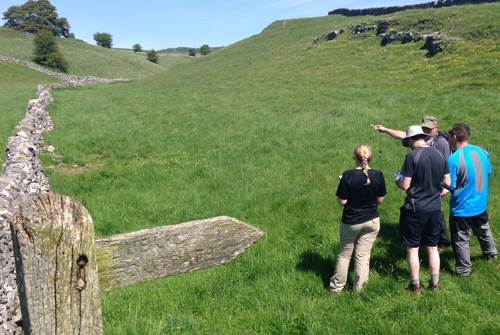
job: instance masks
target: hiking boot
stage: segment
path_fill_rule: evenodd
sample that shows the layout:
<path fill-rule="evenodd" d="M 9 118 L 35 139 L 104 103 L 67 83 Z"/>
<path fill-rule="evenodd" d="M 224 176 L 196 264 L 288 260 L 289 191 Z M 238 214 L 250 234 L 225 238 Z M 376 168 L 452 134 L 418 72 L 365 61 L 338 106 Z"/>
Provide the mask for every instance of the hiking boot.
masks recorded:
<path fill-rule="evenodd" d="M 439 291 L 441 288 L 439 284 L 439 283 L 435 285 L 432 284 L 432 280 L 429 280 L 428 290 L 435 291 Z"/>
<path fill-rule="evenodd" d="M 331 294 L 336 295 L 340 294 L 342 291 L 343 290 L 334 289 L 330 287 L 328 287 L 328 290 Z"/>
<path fill-rule="evenodd" d="M 410 283 L 407 288 L 408 291 L 414 295 L 419 296 L 421 293 L 421 289 L 420 285 L 417 285 Z"/>
<path fill-rule="evenodd" d="M 487 261 L 491 262 L 492 261 L 493 261 L 497 259 L 497 255 L 485 255 Z"/>
<path fill-rule="evenodd" d="M 470 276 L 471 272 L 464 272 L 460 273 L 456 272 L 455 273 L 456 276 L 465 278 Z"/>

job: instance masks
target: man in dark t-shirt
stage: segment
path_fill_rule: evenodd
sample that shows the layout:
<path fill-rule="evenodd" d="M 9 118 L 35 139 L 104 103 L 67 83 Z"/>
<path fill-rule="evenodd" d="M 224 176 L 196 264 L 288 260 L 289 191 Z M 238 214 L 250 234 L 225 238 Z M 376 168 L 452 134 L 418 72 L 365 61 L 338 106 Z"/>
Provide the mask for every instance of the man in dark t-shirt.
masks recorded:
<path fill-rule="evenodd" d="M 442 184 L 450 185 L 449 167 L 446 160 L 440 152 L 426 144 L 427 135 L 423 131 L 421 126 L 411 126 L 407 129 L 404 141 L 405 145 L 411 147 L 412 151 L 406 155 L 401 172 L 401 177 L 396 180 L 397 185 L 407 193 L 400 215 L 400 231 L 402 242 L 407 248 L 407 257 L 410 274 L 410 282 L 409 289 L 416 293 L 420 292 L 419 269 L 420 263 L 418 254 L 420 245 L 424 245 L 428 253 L 431 278 L 429 287 L 433 289 L 438 287 L 440 261 L 437 247 L 440 233 L 441 205 Z"/>
<path fill-rule="evenodd" d="M 437 117 L 429 115 L 422 116 L 422 122 L 420 125 L 422 129 L 428 136 L 426 140 L 426 144 L 433 148 L 437 149 L 443 156 L 447 160 L 451 153 L 450 145 L 444 133 L 440 132 L 438 127 L 439 125 Z M 439 247 L 441 251 L 451 245 L 451 243 L 445 219 L 441 213 L 440 222 L 441 227 L 440 232 Z M 373 125 L 373 128 L 379 132 L 387 134 L 392 137 L 399 140 L 403 140 L 407 134 L 404 131 L 388 128 L 382 125 Z"/>

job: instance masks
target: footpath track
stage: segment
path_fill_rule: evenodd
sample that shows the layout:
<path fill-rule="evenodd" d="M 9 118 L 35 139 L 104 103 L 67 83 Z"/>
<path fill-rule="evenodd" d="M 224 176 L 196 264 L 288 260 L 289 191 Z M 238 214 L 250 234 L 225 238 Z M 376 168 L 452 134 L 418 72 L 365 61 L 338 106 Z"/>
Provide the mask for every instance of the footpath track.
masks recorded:
<path fill-rule="evenodd" d="M 5 151 L 5 159 L 0 180 L 0 320 L 0 334 L 21 334 L 22 330 L 20 326 L 21 315 L 16 280 L 16 273 L 10 226 L 11 216 L 30 195 L 45 193 L 50 191 L 48 180 L 43 171 L 43 167 L 37 155 L 46 150 L 43 140 L 43 134 L 53 129 L 53 123 L 47 111 L 48 106 L 54 101 L 50 90 L 59 89 L 68 89 L 102 83 L 110 83 L 131 80 L 126 78 L 118 78 L 112 79 L 89 76 L 82 76 L 70 75 L 50 70 L 33 63 L 0 54 L 0 61 L 18 64 L 61 80 L 59 83 L 45 84 L 38 85 L 36 97 L 28 101 L 24 118 L 15 127 L 13 135 L 9 137 Z"/>

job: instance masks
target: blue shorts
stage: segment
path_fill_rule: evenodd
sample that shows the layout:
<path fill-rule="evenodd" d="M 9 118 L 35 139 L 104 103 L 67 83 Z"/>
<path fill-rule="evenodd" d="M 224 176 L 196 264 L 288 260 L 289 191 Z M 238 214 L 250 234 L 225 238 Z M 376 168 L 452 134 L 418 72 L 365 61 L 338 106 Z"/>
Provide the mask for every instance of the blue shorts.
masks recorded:
<path fill-rule="evenodd" d="M 442 215 L 441 211 L 437 211 L 429 213 L 415 213 L 414 211 L 406 209 L 403 206 L 400 210 L 400 233 L 401 241 L 404 246 L 413 248 L 421 246 L 421 245 L 434 247 L 438 245 L 440 236 Z"/>

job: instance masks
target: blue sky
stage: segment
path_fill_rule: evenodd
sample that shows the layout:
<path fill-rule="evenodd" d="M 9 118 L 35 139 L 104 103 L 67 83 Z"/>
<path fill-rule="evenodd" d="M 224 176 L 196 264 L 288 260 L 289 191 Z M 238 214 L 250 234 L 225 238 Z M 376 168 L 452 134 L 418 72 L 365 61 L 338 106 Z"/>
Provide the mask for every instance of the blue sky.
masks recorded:
<path fill-rule="evenodd" d="M 228 45 L 260 32 L 264 28 L 275 20 L 303 17 L 325 16 L 331 10 L 344 7 L 351 8 L 360 8 L 426 2 L 430 0 L 321 0 L 181 0 L 174 1 L 164 0 L 51 0 L 58 10 L 59 15 L 67 18 L 77 38 L 94 43 L 92 36 L 96 32 L 107 32 L 113 35 L 114 47 L 130 47 L 135 43 L 139 43 L 146 49 L 160 49 L 168 47 L 185 46 L 197 47 L 206 43 L 212 46 Z M 4 12 L 9 6 L 22 4 L 26 0 L 0 0 L 0 12 Z"/>

